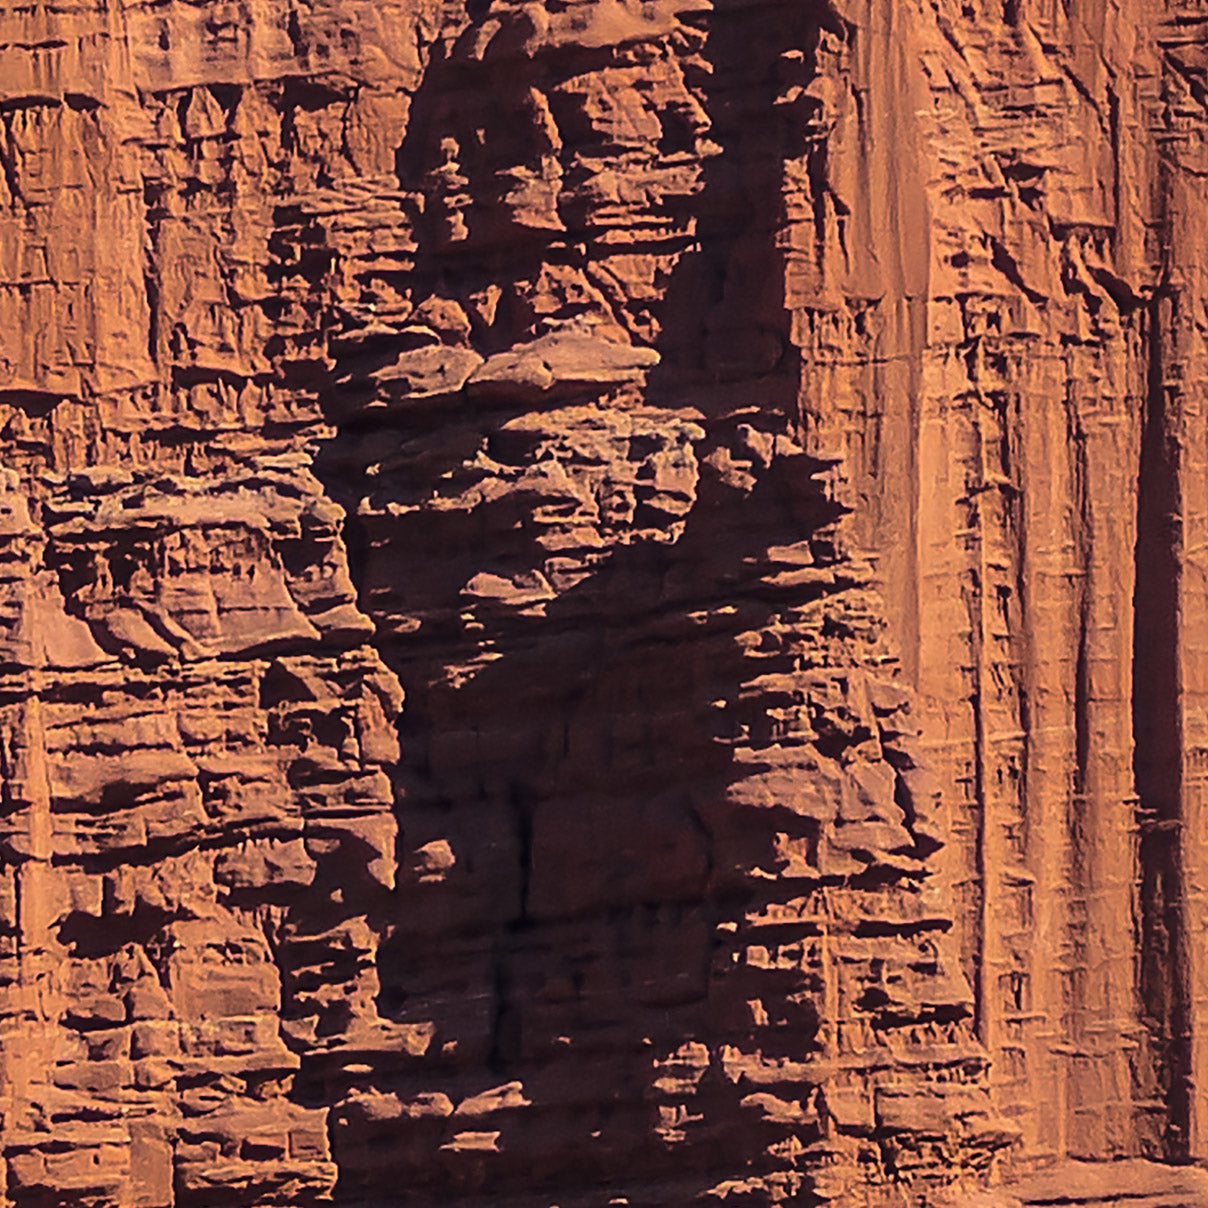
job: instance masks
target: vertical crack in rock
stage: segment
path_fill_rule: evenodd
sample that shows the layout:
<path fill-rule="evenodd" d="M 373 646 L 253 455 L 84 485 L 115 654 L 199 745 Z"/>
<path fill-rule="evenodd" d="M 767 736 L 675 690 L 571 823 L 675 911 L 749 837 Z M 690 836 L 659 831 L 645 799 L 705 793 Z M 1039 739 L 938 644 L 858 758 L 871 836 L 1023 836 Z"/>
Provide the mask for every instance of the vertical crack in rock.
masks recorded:
<path fill-rule="evenodd" d="M 1170 296 L 1157 294 L 1148 309 L 1146 333 L 1149 379 L 1143 414 L 1137 495 L 1137 561 L 1133 712 L 1140 847 L 1141 887 L 1140 986 L 1147 1024 L 1153 1034 L 1154 1051 L 1163 1056 L 1157 1072 L 1167 1112 L 1165 1145 L 1171 1157 L 1189 1158 L 1190 1093 L 1189 994 L 1182 876 L 1181 731 L 1179 696 L 1180 471 L 1177 438 L 1166 401 L 1164 316 L 1171 310 Z"/>

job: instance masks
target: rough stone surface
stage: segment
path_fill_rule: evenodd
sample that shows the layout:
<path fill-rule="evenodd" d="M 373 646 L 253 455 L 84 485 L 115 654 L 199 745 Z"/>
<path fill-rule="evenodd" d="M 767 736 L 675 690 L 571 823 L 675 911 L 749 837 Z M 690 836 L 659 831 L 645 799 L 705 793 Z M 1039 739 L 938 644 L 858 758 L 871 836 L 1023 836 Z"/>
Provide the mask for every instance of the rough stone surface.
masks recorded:
<path fill-rule="evenodd" d="M 309 1208 L 320 1203 L 515 1208 L 846 1206 L 1208 1202 L 1201 1181 L 1153 1163 L 1208 1155 L 1208 538 L 1208 3 L 1146 0 L 0 0 L 0 1205 L 4 1208 Z M 1002 1191 L 1002 1179 L 1049 1160 L 1067 1161 Z"/>

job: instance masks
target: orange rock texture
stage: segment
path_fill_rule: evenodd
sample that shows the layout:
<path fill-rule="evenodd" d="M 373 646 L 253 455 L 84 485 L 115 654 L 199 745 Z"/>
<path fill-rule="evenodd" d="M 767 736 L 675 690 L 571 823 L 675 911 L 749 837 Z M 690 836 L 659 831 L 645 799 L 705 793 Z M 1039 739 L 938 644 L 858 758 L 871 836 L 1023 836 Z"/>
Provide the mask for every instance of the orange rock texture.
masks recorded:
<path fill-rule="evenodd" d="M 0 1207 L 5 1208 L 437 1208 L 892 1207 L 1112 1198 L 1133 1162 L 1208 1158 L 1208 1 L 1187 0 L 0 0 Z M 1148 1168 L 1134 1195 L 1203 1195 Z M 1055 1158 L 1084 1160 L 1030 1186 L 1001 1182 Z"/>

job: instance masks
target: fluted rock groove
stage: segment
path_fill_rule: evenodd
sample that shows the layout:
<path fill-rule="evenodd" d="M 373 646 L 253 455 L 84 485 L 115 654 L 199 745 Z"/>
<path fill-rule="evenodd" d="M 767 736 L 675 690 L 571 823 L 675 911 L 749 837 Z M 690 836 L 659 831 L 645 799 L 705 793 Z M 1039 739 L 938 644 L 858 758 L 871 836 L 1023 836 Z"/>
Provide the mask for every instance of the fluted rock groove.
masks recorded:
<path fill-rule="evenodd" d="M 516 1208 L 1208 1204 L 1208 769 L 1208 0 L 0 0 L 0 1208 L 437 1208 Z"/>

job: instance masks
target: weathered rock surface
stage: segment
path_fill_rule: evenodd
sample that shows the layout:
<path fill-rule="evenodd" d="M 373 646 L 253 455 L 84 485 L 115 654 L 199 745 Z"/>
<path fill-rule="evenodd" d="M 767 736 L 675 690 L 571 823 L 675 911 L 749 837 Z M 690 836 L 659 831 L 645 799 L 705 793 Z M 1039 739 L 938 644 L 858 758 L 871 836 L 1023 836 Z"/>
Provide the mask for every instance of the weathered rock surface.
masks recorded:
<path fill-rule="evenodd" d="M 932 1205 L 1001 1203 L 1000 1178 L 1045 1158 L 1208 1158 L 1208 759 L 1208 428 L 1205 424 L 1208 8 L 1185 0 L 298 0 L 0 3 L 0 1204 L 21 1208 L 424 1206 Z M 1189 1202 L 1199 1183 L 1136 1164 L 1060 1166 L 1015 1188 L 1021 1202 Z"/>

